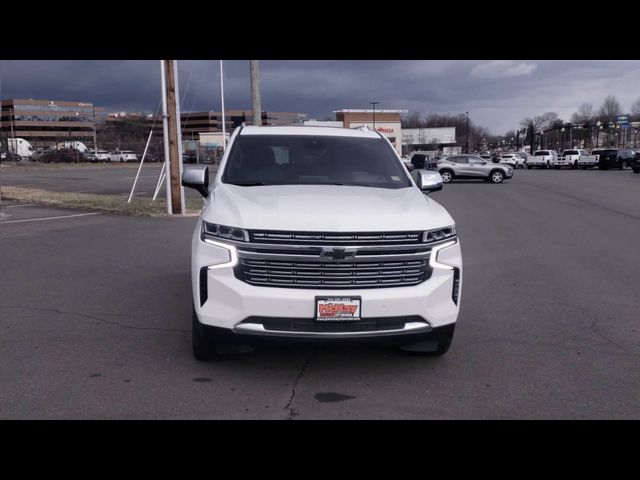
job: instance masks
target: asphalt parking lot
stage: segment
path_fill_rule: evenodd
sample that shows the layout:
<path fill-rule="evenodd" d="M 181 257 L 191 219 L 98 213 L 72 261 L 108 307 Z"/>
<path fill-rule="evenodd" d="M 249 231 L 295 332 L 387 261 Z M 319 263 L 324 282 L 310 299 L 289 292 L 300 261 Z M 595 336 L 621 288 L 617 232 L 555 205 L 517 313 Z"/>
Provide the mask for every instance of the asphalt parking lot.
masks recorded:
<path fill-rule="evenodd" d="M 40 166 L 36 164 L 27 166 L 11 167 L 3 167 L 0 171 L 0 184 L 9 186 L 41 189 L 60 192 L 86 193 L 102 195 L 117 195 L 128 196 L 131 191 L 140 163 L 117 164 L 81 164 L 77 166 L 70 164 L 61 165 L 57 168 L 50 165 Z M 161 172 L 162 163 L 144 163 L 140 172 L 134 195 L 138 197 L 153 197 Z M 161 182 L 160 195 L 164 195 L 165 189 L 165 182 Z M 186 190 L 184 194 L 198 196 L 197 192 Z M 209 165 L 210 172 L 214 172 L 218 166 Z"/>
<path fill-rule="evenodd" d="M 640 296 L 640 176 L 627 171 L 517 170 L 512 180 L 496 185 L 473 181 L 454 182 L 433 195 L 456 219 L 464 260 L 464 280 L 458 324 L 452 348 L 443 358 L 423 358 L 377 346 L 306 346 L 274 347 L 212 363 L 199 363 L 192 358 L 190 330 L 190 239 L 196 219 L 132 217 L 2 202 L 0 236 L 0 418 L 237 419 L 636 419 L 640 418 Z"/>

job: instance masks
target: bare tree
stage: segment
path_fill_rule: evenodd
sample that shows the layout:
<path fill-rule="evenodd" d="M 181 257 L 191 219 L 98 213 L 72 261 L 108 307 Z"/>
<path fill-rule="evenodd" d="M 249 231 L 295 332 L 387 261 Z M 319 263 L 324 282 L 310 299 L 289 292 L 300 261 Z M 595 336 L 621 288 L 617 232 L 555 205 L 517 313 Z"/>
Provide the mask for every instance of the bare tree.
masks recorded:
<path fill-rule="evenodd" d="M 571 119 L 572 123 L 589 123 L 593 120 L 594 116 L 594 109 L 593 105 L 587 102 L 582 102 L 578 108 L 577 112 L 573 112 Z"/>
<path fill-rule="evenodd" d="M 622 113 L 621 107 L 615 96 L 610 94 L 606 97 L 601 106 L 599 112 L 601 119 L 607 122 L 611 122 L 615 121 L 616 117 Z"/>
<path fill-rule="evenodd" d="M 528 117 L 520 121 L 520 127 L 527 128 L 533 125 L 534 131 L 538 131 L 544 126 L 545 120 L 543 116 L 536 116 L 532 117 Z"/>
<path fill-rule="evenodd" d="M 553 126 L 560 120 L 558 114 L 555 112 L 546 112 L 542 115 L 543 123 L 541 126 L 543 128 L 550 128 Z"/>

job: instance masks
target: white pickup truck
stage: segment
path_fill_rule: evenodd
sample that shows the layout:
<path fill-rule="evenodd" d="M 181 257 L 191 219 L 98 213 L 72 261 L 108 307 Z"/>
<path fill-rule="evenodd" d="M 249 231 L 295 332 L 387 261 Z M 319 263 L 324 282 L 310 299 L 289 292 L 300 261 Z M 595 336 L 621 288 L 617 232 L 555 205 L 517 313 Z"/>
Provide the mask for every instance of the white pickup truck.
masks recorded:
<path fill-rule="evenodd" d="M 531 170 L 534 166 L 546 169 L 557 166 L 558 157 L 556 151 L 552 150 L 538 150 L 534 152 L 534 154 L 529 156 L 527 160 L 527 168 Z"/>
<path fill-rule="evenodd" d="M 587 151 L 583 149 L 571 149 L 569 150 L 565 150 L 559 158 L 555 168 L 559 168 L 563 166 L 568 166 L 574 169 L 580 166 L 585 169 L 589 166 L 596 166 L 598 162 L 598 155 L 589 155 Z"/>

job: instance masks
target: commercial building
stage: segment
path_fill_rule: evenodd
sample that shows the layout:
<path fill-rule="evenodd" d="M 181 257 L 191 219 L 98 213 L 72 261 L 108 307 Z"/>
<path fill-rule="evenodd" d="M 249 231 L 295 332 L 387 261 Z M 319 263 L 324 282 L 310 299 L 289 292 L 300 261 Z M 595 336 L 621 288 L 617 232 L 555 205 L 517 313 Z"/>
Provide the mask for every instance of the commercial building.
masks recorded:
<path fill-rule="evenodd" d="M 415 150 L 427 151 L 442 151 L 443 154 L 453 154 L 460 153 L 461 147 L 457 146 L 456 139 L 456 127 L 430 127 L 428 128 L 405 128 L 402 132 L 402 143 L 403 153 L 405 154 Z"/>
<path fill-rule="evenodd" d="M 20 99 L 7 99 L 1 101 L 0 114 L 0 135 L 3 139 L 10 138 L 22 138 L 26 140 L 35 148 L 53 146 L 60 142 L 77 141 L 88 142 L 87 146 L 93 146 L 96 118 L 101 118 L 105 115 L 103 107 L 95 107 L 92 103 L 84 102 Z"/>
<path fill-rule="evenodd" d="M 182 134 L 184 138 L 197 138 L 198 134 L 207 132 L 216 133 L 222 131 L 222 112 L 208 111 L 206 112 L 189 112 L 181 113 L 182 127 Z M 294 112 L 279 112 L 263 111 L 261 116 L 262 118 L 262 125 L 267 125 L 271 126 L 278 125 L 284 126 L 295 125 L 302 125 L 307 118 L 307 114 Z M 243 123 L 249 125 L 253 125 L 253 114 L 252 110 L 227 110 L 225 113 L 225 128 L 227 132 L 231 132 Z"/>
<path fill-rule="evenodd" d="M 365 109 L 342 109 L 334 111 L 337 121 L 341 121 L 345 128 L 355 128 L 366 125 L 369 129 L 374 130 L 387 137 L 394 146 L 397 152 L 401 155 L 402 147 L 402 139 L 401 114 L 407 114 L 408 110 L 393 110 L 385 109 L 381 110 Z"/>

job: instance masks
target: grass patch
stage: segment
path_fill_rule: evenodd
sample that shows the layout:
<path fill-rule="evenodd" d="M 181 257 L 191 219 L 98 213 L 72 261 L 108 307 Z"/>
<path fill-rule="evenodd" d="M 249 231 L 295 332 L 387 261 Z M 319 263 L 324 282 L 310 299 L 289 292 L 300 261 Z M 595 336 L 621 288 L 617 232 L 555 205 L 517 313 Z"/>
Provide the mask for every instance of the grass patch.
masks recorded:
<path fill-rule="evenodd" d="M 39 189 L 6 186 L 0 188 L 0 197 L 4 200 L 8 200 L 77 209 L 88 209 L 123 214 L 149 216 L 159 216 L 166 215 L 166 198 L 159 198 L 154 203 L 151 198 L 145 198 L 133 197 L 131 203 L 127 203 L 127 196 L 119 195 L 102 195 L 82 193 L 56 192 Z M 204 202 L 201 198 L 185 198 L 185 213 L 189 215 L 196 215 L 200 213 Z"/>
<path fill-rule="evenodd" d="M 4 162 L 0 164 L 0 169 L 4 171 L 23 171 L 36 169 L 55 169 L 59 170 L 70 169 L 87 169 L 87 170 L 104 168 L 123 169 L 137 169 L 139 166 L 139 162 L 101 162 L 93 163 L 89 162 L 51 163 L 23 161 L 21 162 Z M 152 162 L 145 162 L 145 166 L 152 165 L 162 165 L 162 163 Z"/>

